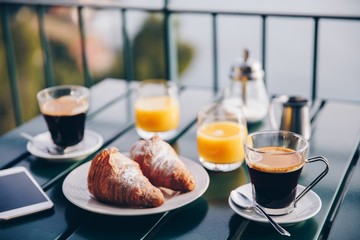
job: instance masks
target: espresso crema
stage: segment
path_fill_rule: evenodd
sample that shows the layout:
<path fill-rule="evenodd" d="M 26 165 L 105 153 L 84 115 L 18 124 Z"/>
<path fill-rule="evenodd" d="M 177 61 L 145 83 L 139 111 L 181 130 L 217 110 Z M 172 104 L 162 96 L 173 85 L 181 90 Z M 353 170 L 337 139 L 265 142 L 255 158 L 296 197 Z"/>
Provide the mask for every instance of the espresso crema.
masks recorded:
<path fill-rule="evenodd" d="M 304 165 L 304 161 L 301 154 L 297 153 L 293 150 L 288 148 L 277 146 L 271 146 L 267 147 L 262 147 L 257 150 L 260 152 L 262 152 L 260 160 L 255 162 L 249 162 L 248 166 L 259 171 L 271 173 L 283 173 L 295 171 L 302 167 Z"/>
<path fill-rule="evenodd" d="M 72 96 L 64 96 L 59 98 L 51 100 L 48 101 L 43 104 L 40 106 L 42 114 L 53 116 L 70 116 L 75 115 L 86 112 L 87 111 L 89 106 L 87 100 L 79 100 Z"/>

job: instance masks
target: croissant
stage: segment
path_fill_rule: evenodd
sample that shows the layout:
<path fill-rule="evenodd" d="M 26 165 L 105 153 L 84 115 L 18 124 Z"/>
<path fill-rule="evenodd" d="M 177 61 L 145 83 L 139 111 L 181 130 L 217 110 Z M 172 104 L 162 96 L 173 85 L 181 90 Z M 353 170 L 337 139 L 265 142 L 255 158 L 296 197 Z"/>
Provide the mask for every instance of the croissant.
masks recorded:
<path fill-rule="evenodd" d="M 195 180 L 191 173 L 180 159 L 172 147 L 166 142 L 161 139 L 158 135 L 154 135 L 150 140 L 140 140 L 135 143 L 130 152 L 130 157 L 139 163 L 141 169 L 144 175 L 149 178 L 152 184 L 158 187 L 163 187 L 178 191 L 185 192 L 192 191 L 195 187 Z"/>
<path fill-rule="evenodd" d="M 108 150 L 106 148 L 96 155 L 91 164 L 88 176 L 88 189 L 93 196 L 100 201 L 128 207 L 156 207 L 162 205 L 165 200 L 161 191 L 152 185 L 148 179 L 143 175 L 139 166 L 136 162 L 123 155 L 115 148 L 113 147 Z"/>

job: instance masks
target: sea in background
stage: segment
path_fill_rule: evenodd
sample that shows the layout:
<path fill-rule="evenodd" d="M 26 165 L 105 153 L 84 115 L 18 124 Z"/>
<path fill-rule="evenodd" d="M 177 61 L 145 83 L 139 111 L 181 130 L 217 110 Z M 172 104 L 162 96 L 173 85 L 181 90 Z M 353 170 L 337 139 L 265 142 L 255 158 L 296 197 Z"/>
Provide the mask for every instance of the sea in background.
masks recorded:
<path fill-rule="evenodd" d="M 307 97 L 311 96 L 313 45 L 313 34 L 314 22 L 309 18 L 269 17 L 267 22 L 266 61 L 266 83 L 270 94 L 284 94 L 301 95 Z M 323 19 L 319 23 L 318 66 L 318 88 L 317 97 L 324 98 L 360 101 L 360 21 Z M 284 1 L 271 0 L 212 1 L 173 1 L 171 6 L 179 8 L 183 7 L 202 6 L 208 9 L 249 11 L 258 12 L 302 13 L 330 15 L 337 15 L 360 16 L 360 1 L 354 0 L 326 0 Z M 220 86 L 224 87 L 229 84 L 229 71 L 234 59 L 242 56 L 243 48 L 250 49 L 250 57 L 261 60 L 261 18 L 251 16 L 225 16 L 221 15 L 217 17 L 218 38 L 218 60 L 219 68 L 218 75 Z M 194 57 L 189 68 L 179 79 L 183 83 L 202 86 L 211 86 L 213 79 L 212 61 L 213 63 L 211 17 L 204 14 L 176 14 L 175 20 L 180 24 L 176 36 L 191 45 L 195 51 Z M 129 13 L 129 28 L 133 37 L 135 35 L 146 15 L 140 12 Z M 118 36 L 115 44 L 122 44 Z M 105 23 L 106 19 L 105 13 L 101 22 Z"/>

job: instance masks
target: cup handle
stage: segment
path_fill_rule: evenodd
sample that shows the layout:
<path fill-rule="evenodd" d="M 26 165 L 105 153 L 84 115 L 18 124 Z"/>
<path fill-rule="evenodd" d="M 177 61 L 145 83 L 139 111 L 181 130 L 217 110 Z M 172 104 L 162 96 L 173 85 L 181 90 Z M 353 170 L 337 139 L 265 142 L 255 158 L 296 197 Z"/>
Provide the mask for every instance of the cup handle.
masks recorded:
<path fill-rule="evenodd" d="M 325 168 L 323 172 L 316 177 L 299 195 L 295 198 L 295 206 L 296 208 L 296 203 L 308 192 L 327 174 L 329 169 L 329 163 L 327 159 L 325 157 L 321 156 L 314 156 L 316 157 L 312 157 L 308 158 L 307 163 L 311 163 L 319 161 L 321 161 L 325 164 Z"/>

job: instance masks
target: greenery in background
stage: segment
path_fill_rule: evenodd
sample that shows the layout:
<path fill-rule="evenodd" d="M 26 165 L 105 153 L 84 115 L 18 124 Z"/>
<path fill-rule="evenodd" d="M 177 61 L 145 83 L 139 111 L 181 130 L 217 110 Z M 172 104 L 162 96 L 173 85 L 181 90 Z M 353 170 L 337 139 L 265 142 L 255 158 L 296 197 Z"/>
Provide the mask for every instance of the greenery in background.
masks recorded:
<path fill-rule="evenodd" d="M 21 108 L 23 120 L 26 121 L 39 114 L 36 98 L 36 93 L 41 89 L 45 87 L 43 64 L 43 58 L 40 45 L 38 22 L 37 17 L 33 8 L 22 8 L 20 9 L 13 9 L 11 16 L 11 31 L 15 52 L 15 56 L 17 67 L 18 86 L 20 94 Z M 77 27 L 66 19 L 58 18 L 53 18 L 45 23 L 49 29 L 62 29 L 65 27 L 68 31 L 64 32 L 57 30 L 61 33 L 54 37 L 51 33 L 47 33 L 48 40 L 49 39 L 54 80 L 56 85 L 65 84 L 84 84 L 81 66 L 81 58 L 79 54 L 74 54 L 74 45 L 78 50 L 79 46 L 73 43 L 79 43 L 79 39 L 72 35 L 78 35 Z M 144 23 L 140 31 L 135 37 L 133 44 L 134 64 L 135 78 L 140 80 L 148 78 L 165 78 L 163 31 L 162 16 L 150 15 Z M 3 40 L 3 31 L 0 32 L 0 135 L 15 127 L 14 115 L 9 83 L 9 78 Z M 121 50 L 113 50 L 115 56 L 110 68 L 105 72 L 101 72 L 93 71 L 90 65 L 90 71 L 95 82 L 108 77 L 124 78 L 123 60 Z M 187 44 L 183 42 L 178 42 L 178 62 L 179 74 L 182 74 L 190 64 L 193 54 L 193 49 Z M 96 57 L 88 53 L 88 57 Z M 46 14 L 51 17 L 51 11 Z M 71 34 L 71 37 L 67 37 L 66 34 Z M 97 59 L 89 59 L 94 61 Z"/>
<path fill-rule="evenodd" d="M 41 52 L 35 50 L 39 48 L 39 38 L 29 25 L 28 19 L 34 18 L 25 13 L 22 17 L 16 16 L 18 17 L 12 16 L 11 27 L 12 32 L 13 46 L 15 51 L 16 67 L 16 75 L 18 79 L 17 85 L 19 90 L 20 102 L 22 108 L 22 112 L 21 114 L 24 119 L 28 119 L 34 116 L 34 112 L 37 112 L 37 104 L 34 93 L 40 88 L 40 84 L 39 79 L 44 78 L 38 60 L 41 56 Z M 0 77 L 0 112 L 1 116 L 0 125 L 0 134 L 10 129 L 15 127 L 15 120 L 11 95 L 7 65 L 5 47 L 3 43 L 3 32 L 1 32 L 0 59 L 1 72 Z"/>
<path fill-rule="evenodd" d="M 144 23 L 142 30 L 137 35 L 134 40 L 134 44 L 135 72 L 135 78 L 141 80 L 151 78 L 165 78 L 165 49 L 162 47 L 165 45 L 164 40 L 164 35 L 161 16 L 155 15 L 150 15 L 148 19 Z M 191 62 L 193 54 L 193 48 L 185 42 L 180 41 L 177 43 L 178 55 L 178 70 L 180 75 L 185 71 Z M 175 31 L 178 26 L 175 22 Z"/>

